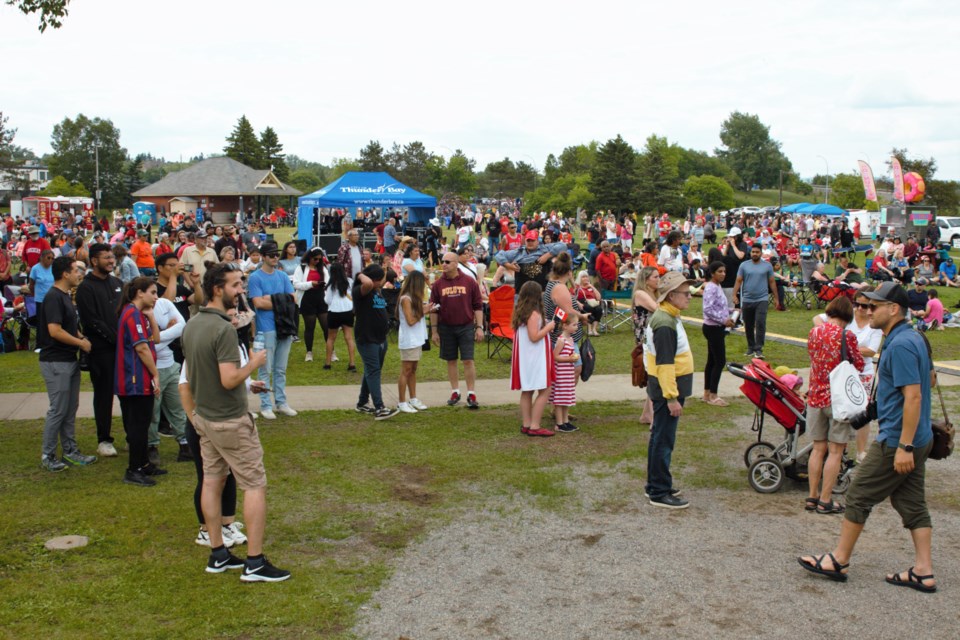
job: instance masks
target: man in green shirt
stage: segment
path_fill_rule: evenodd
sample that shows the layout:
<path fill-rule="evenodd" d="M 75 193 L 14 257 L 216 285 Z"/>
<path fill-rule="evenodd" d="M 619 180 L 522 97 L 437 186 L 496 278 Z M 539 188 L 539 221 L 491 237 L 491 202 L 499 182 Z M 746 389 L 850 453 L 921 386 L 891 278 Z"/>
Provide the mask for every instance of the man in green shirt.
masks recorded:
<path fill-rule="evenodd" d="M 850 261 L 847 255 L 843 254 L 839 257 L 839 262 L 836 267 L 835 274 L 835 279 L 857 289 L 861 288 L 865 286 L 861 269 L 857 265 Z"/>
<path fill-rule="evenodd" d="M 252 352 L 248 362 L 242 364 L 238 335 L 226 312 L 235 307 L 238 295 L 242 292 L 241 269 L 232 263 L 218 263 L 206 271 L 203 278 L 204 297 L 209 303 L 187 322 L 182 338 L 189 389 L 193 404 L 191 420 L 199 436 L 203 469 L 201 506 L 209 534 L 211 550 L 206 572 L 221 573 L 229 569 L 242 569 L 241 582 L 277 582 L 290 578 L 290 571 L 280 570 L 268 562 L 263 553 L 266 506 L 266 477 L 263 462 L 263 452 L 254 420 L 248 409 L 245 381 L 266 361 L 266 351 Z M 224 546 L 222 535 L 221 497 L 227 476 L 232 473 L 244 494 L 244 517 L 248 531 L 248 557 L 244 562 L 232 555 Z"/>

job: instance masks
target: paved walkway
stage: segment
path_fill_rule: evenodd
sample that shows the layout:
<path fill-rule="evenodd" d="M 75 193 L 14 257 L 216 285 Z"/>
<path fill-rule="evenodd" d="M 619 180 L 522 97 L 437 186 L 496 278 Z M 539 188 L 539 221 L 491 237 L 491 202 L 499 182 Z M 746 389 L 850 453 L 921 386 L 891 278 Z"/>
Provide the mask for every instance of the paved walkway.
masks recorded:
<path fill-rule="evenodd" d="M 293 408 L 301 410 L 348 409 L 355 407 L 359 390 L 359 385 L 336 385 L 332 386 L 300 386 L 287 388 L 288 401 Z M 597 375 L 577 386 L 578 401 L 618 401 L 645 398 L 645 391 L 632 387 L 629 375 Z M 45 392 L 0 394 L 0 420 L 17 420 L 43 418 L 48 408 L 48 400 Z M 516 405 L 520 394 L 511 390 L 508 379 L 478 380 L 476 389 L 481 406 Z M 442 406 L 450 396 L 450 388 L 448 382 L 425 382 L 418 384 L 418 396 L 427 406 Z M 739 397 L 741 380 L 726 372 L 721 379 L 719 395 L 726 397 Z M 395 379 L 391 377 L 384 380 L 383 391 L 385 404 L 395 405 L 397 401 L 397 390 Z M 81 392 L 78 417 L 92 419 L 92 392 Z M 698 371 L 694 376 L 694 396 L 698 398 L 703 387 L 703 373 Z M 960 377 L 941 374 L 940 381 L 943 386 L 960 385 Z M 257 411 L 259 405 L 256 396 L 251 396 L 250 408 Z M 120 416 L 119 401 L 115 401 L 114 416 Z M 810 371 L 801 368 L 800 373 L 806 380 Z M 461 390 L 465 393 L 465 385 L 461 379 Z"/>

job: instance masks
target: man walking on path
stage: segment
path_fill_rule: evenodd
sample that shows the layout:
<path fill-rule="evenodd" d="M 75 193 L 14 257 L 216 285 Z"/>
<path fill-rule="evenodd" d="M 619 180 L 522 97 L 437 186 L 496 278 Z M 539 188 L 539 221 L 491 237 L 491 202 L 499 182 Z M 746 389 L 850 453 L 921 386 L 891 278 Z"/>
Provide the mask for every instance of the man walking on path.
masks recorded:
<path fill-rule="evenodd" d="M 44 427 L 41 464 L 47 471 L 58 472 L 66 468 L 67 463 L 81 466 L 93 463 L 98 458 L 80 453 L 75 438 L 75 419 L 79 403 L 80 383 L 80 371 L 77 357 L 79 349 L 89 354 L 92 344 L 79 332 L 79 318 L 69 293 L 80 284 L 84 274 L 83 264 L 70 257 L 59 257 L 54 260 L 52 266 L 54 282 L 38 311 L 38 344 L 40 348 L 39 365 L 48 392 L 49 406 Z M 58 441 L 62 449 L 62 461 L 56 457 Z"/>
<path fill-rule="evenodd" d="M 221 573 L 227 570 L 242 569 L 241 582 L 278 582 L 290 578 L 290 572 L 274 567 L 263 554 L 266 508 L 266 477 L 263 462 L 263 451 L 253 417 L 248 411 L 245 380 L 266 362 L 266 351 L 254 351 L 246 365 L 241 368 L 238 335 L 227 314 L 243 290 L 240 271 L 227 264 L 217 264 L 206 273 L 202 285 L 208 303 L 188 324 L 182 336 L 188 371 L 188 383 L 195 405 L 191 420 L 200 438 L 204 474 L 201 498 L 201 506 L 209 534 L 211 550 L 206 569 L 210 573 Z M 244 562 L 231 554 L 223 544 L 221 499 L 227 476 L 231 472 L 244 495 L 243 511 L 247 530 L 248 557 Z"/>
<path fill-rule="evenodd" d="M 297 412 L 288 405 L 285 392 L 287 366 L 293 340 L 292 336 L 278 338 L 274 300 L 274 295 L 288 295 L 292 305 L 294 292 L 290 278 L 281 270 L 276 269 L 279 262 L 279 251 L 277 243 L 267 242 L 262 245 L 263 259 L 261 268 L 250 275 L 248 285 L 248 295 L 256 311 L 256 327 L 258 335 L 262 333 L 264 337 L 264 347 L 267 355 L 265 366 L 260 368 L 259 379 L 268 387 L 272 384 L 277 412 L 287 416 L 296 416 Z M 268 391 L 260 394 L 261 413 L 265 419 L 271 420 L 276 418 Z"/>
<path fill-rule="evenodd" d="M 77 289 L 76 304 L 84 334 L 90 341 L 92 347 L 88 357 L 90 378 L 93 388 L 93 407 L 97 428 L 98 446 L 97 453 L 104 457 L 117 457 L 111 432 L 117 337 L 117 311 L 121 297 L 123 285 L 119 279 L 112 275 L 115 265 L 115 257 L 108 244 L 99 243 L 89 246 L 89 257 L 91 268 Z"/>
<path fill-rule="evenodd" d="M 932 524 L 925 498 L 925 463 L 933 445 L 931 421 L 931 389 L 935 376 L 927 342 L 909 325 L 907 294 L 898 283 L 886 282 L 872 292 L 860 294 L 874 301 L 870 306 L 870 327 L 881 329 L 885 336 L 877 369 L 876 406 L 879 434 L 868 450 L 866 458 L 858 466 L 849 490 L 839 541 L 831 554 L 801 556 L 797 559 L 804 569 L 837 581 L 846 581 L 851 555 L 872 508 L 889 497 L 893 507 L 901 517 L 903 526 L 910 531 L 915 549 L 914 565 L 907 570 L 886 576 L 887 583 L 929 593 L 937 590 L 932 567 Z"/>
<path fill-rule="evenodd" d="M 733 303 L 741 306 L 748 348 L 746 353 L 747 357 L 763 358 L 763 349 L 765 341 L 766 321 L 769 303 L 769 295 L 772 293 L 779 307 L 781 303 L 778 297 L 772 266 L 767 262 L 761 260 L 762 252 L 760 245 L 756 244 L 750 249 L 750 261 L 744 262 L 739 266 L 733 294 Z"/>
<path fill-rule="evenodd" d="M 447 361 L 447 370 L 452 392 L 447 404 L 452 407 L 461 400 L 458 375 L 458 358 L 462 359 L 467 388 L 467 408 L 478 409 L 479 405 L 475 391 L 476 373 L 474 359 L 474 343 L 482 341 L 484 336 L 482 302 L 479 287 L 475 279 L 459 270 L 457 254 L 450 252 L 443 255 L 441 263 L 442 275 L 432 286 L 430 295 L 431 311 L 432 341 L 440 347 L 440 358 Z"/>

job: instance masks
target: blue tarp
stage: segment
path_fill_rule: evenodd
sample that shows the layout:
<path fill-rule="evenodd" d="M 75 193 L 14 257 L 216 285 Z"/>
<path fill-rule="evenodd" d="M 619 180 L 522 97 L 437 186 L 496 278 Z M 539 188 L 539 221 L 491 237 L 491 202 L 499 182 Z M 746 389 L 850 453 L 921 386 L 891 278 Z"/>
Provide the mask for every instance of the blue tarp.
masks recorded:
<path fill-rule="evenodd" d="M 803 202 L 805 203 L 798 203 L 782 207 L 781 212 L 784 213 L 796 213 L 801 207 L 811 206 L 810 203 Z"/>
<path fill-rule="evenodd" d="M 798 209 L 797 213 L 817 215 L 836 216 L 845 216 L 848 212 L 841 208 L 828 204 L 809 204 Z"/>
<path fill-rule="evenodd" d="M 385 172 L 348 172 L 332 183 L 315 192 L 302 196 L 298 200 L 298 238 L 306 241 L 308 247 L 313 244 L 314 212 L 315 208 L 375 208 L 406 207 L 410 209 L 409 221 L 417 223 L 425 223 L 434 216 L 437 203 L 436 198 L 416 191 L 398 181 Z"/>

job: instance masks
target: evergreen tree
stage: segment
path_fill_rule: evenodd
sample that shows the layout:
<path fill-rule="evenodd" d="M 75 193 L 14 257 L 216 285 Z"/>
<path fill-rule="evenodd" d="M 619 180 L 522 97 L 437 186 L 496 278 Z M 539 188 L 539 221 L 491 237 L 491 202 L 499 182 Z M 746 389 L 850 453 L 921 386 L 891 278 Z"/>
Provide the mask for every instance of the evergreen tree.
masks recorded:
<path fill-rule="evenodd" d="M 263 168 L 263 161 L 264 155 L 262 146 L 249 120 L 243 114 L 230 135 L 226 140 L 228 144 L 223 149 L 227 156 L 252 168 Z"/>
<path fill-rule="evenodd" d="M 285 182 L 289 179 L 290 171 L 285 161 L 285 154 L 283 154 L 283 146 L 279 141 L 278 136 L 273 128 L 268 126 L 261 132 L 260 139 L 260 144 L 263 154 L 263 165 L 257 168 L 268 169 L 273 168 L 274 175 L 280 180 Z"/>
<path fill-rule="evenodd" d="M 678 215 L 683 209 L 678 167 L 678 160 L 676 154 L 672 153 L 666 138 L 661 138 L 653 135 L 648 138 L 643 153 L 637 157 L 637 202 L 639 209 L 644 211 L 667 212 Z"/>
<path fill-rule="evenodd" d="M 635 209 L 635 193 L 637 185 L 636 166 L 636 151 L 618 134 L 616 138 L 608 140 L 597 152 L 592 174 L 592 190 L 597 207 L 612 210 L 618 213 Z"/>
<path fill-rule="evenodd" d="M 378 141 L 371 140 L 360 152 L 360 156 L 358 161 L 362 171 L 369 172 L 390 172 L 390 168 L 388 165 L 383 148 Z"/>
<path fill-rule="evenodd" d="M 140 189 L 146 184 L 143 176 L 144 172 L 144 157 L 141 153 L 126 165 L 124 173 L 124 192 L 127 198 L 132 201 L 134 197 L 132 194 Z"/>

